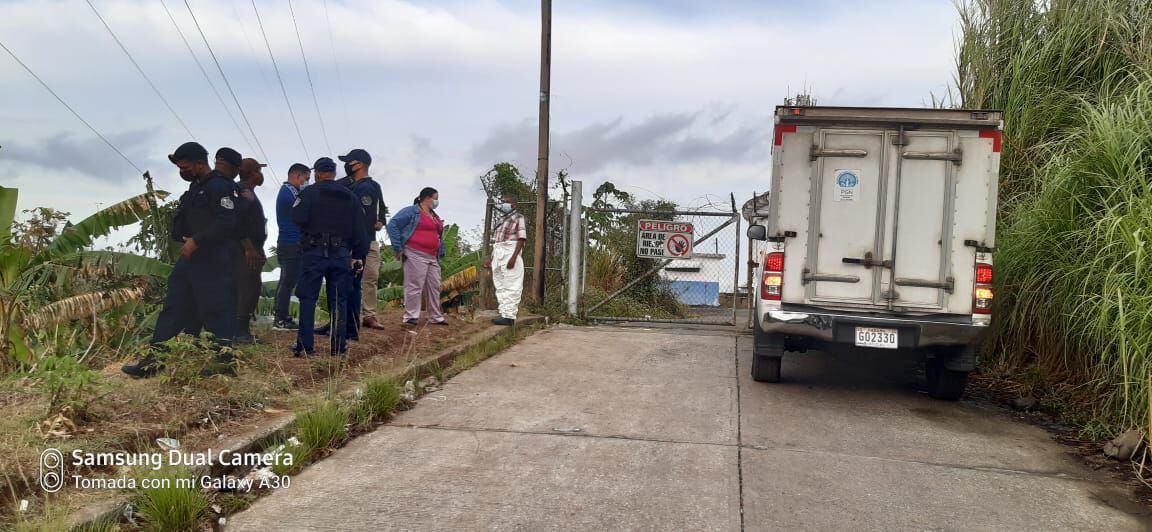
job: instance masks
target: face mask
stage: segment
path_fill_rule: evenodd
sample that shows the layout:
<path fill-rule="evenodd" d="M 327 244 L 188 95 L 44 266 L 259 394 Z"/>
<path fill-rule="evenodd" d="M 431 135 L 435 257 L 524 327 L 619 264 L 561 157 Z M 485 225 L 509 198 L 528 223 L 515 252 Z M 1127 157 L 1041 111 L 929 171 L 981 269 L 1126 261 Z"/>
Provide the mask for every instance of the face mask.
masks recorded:
<path fill-rule="evenodd" d="M 196 176 L 193 170 L 184 171 L 182 169 L 179 173 L 180 177 L 187 182 L 192 182 L 196 180 Z"/>
<path fill-rule="evenodd" d="M 432 208 L 435 209 L 439 207 L 439 201 L 437 200 L 433 200 L 432 204 Z"/>
<path fill-rule="evenodd" d="M 496 209 L 501 212 L 506 214 L 511 212 L 512 206 L 505 202 L 500 202 L 495 205 Z"/>
<path fill-rule="evenodd" d="M 345 163 L 344 167 L 346 174 L 346 175 L 350 176 L 354 174 L 355 172 L 351 163 Z"/>

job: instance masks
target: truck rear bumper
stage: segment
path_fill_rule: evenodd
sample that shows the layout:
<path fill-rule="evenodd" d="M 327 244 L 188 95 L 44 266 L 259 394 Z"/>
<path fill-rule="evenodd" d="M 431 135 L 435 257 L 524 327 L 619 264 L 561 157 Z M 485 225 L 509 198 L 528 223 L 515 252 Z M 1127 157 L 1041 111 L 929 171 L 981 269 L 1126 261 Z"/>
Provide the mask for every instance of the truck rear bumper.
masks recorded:
<path fill-rule="evenodd" d="M 899 348 L 911 348 L 970 345 L 981 341 L 989 329 L 985 325 L 973 325 L 969 316 L 891 317 L 829 312 L 774 310 L 764 312 L 761 317 L 760 324 L 762 332 L 792 337 L 797 340 L 808 339 L 818 343 L 855 344 L 855 327 L 865 327 L 895 329 L 899 331 L 898 340 Z"/>

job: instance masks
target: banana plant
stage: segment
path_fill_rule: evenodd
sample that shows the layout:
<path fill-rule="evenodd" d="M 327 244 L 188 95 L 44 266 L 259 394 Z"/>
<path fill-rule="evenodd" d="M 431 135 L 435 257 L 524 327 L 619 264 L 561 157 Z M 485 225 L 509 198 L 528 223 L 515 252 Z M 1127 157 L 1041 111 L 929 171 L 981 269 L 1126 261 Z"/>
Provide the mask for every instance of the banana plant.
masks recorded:
<path fill-rule="evenodd" d="M 171 271 L 171 266 L 156 259 L 123 252 L 86 250 L 96 239 L 107 235 L 114 230 L 140 221 L 151 214 L 155 200 L 167 197 L 167 192 L 155 190 L 155 196 L 142 194 L 104 208 L 74 225 L 69 225 L 44 248 L 36 250 L 12 242 L 10 229 L 15 216 L 15 189 L 0 188 L 0 223 L 5 224 L 0 240 L 0 359 L 0 365 L 14 364 L 26 367 L 36 364 L 35 355 L 28 342 L 29 331 L 93 315 L 142 298 L 145 291 L 138 286 L 109 289 L 60 297 L 43 305 L 31 298 L 33 291 L 66 294 L 73 280 L 98 277 L 102 272 L 135 277 L 164 277 Z"/>

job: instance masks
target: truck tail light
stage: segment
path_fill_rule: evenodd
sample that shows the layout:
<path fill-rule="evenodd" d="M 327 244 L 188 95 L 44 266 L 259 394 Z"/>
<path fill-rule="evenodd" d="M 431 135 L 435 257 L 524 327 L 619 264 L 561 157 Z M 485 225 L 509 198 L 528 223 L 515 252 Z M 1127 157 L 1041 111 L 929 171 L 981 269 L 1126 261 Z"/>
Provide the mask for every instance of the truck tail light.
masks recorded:
<path fill-rule="evenodd" d="M 994 276 L 994 271 L 989 257 L 984 259 L 988 262 L 979 262 L 982 257 L 978 257 L 976 265 L 975 276 L 975 285 L 973 297 L 973 314 L 980 315 L 990 315 L 992 312 L 992 305 L 994 298 L 994 290 L 992 284 Z"/>
<path fill-rule="evenodd" d="M 765 255 L 764 262 L 764 270 L 761 289 L 761 299 L 779 302 L 782 298 L 783 275 L 784 263 L 784 252 L 773 252 Z"/>

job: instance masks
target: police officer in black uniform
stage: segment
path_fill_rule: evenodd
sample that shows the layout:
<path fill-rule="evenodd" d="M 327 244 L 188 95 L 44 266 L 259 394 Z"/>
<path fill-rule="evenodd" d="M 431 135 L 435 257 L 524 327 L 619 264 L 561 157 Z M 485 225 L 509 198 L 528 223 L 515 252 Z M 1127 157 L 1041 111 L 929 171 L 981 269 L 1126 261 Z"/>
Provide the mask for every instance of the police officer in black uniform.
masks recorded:
<path fill-rule="evenodd" d="M 300 305 L 300 321 L 297 340 L 292 349 L 294 356 L 314 356 L 314 333 L 315 309 L 322 281 L 327 283 L 329 312 L 333 319 L 330 341 L 332 355 L 344 355 L 347 350 L 345 331 L 353 273 L 363 268 L 362 258 L 367 253 L 368 239 L 364 231 L 363 212 L 357 199 L 348 189 L 335 181 L 336 164 L 325 156 L 314 163 L 315 184 L 302 190 L 292 210 L 293 221 L 301 229 L 301 273 L 296 292 Z"/>
<path fill-rule="evenodd" d="M 235 375 L 231 345 L 233 332 L 235 301 L 233 274 L 234 231 L 235 223 L 234 184 L 229 179 L 209 168 L 206 149 L 198 143 L 189 142 L 180 146 L 168 159 L 180 169 L 180 176 L 191 184 L 181 198 L 172 222 L 171 237 L 183 243 L 180 256 L 168 277 L 167 292 L 152 339 L 153 346 L 184 332 L 197 334 L 202 326 L 212 334 L 220 350 L 214 362 L 200 373 L 205 377 L 220 374 Z M 136 363 L 123 366 L 121 371 L 135 378 L 155 376 L 162 368 L 162 362 L 150 353 Z"/>
<path fill-rule="evenodd" d="M 251 331 L 251 322 L 257 308 L 262 286 L 261 272 L 267 260 L 263 247 L 267 237 L 266 220 L 261 202 L 255 193 L 255 189 L 264 183 L 262 168 L 268 166 L 251 158 L 243 158 L 239 165 L 239 180 L 236 184 L 237 204 L 237 235 L 240 245 L 240 252 L 237 257 L 237 305 L 234 344 L 253 344 L 257 342 Z"/>

